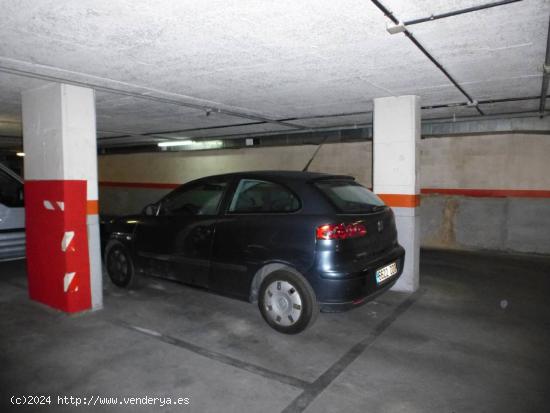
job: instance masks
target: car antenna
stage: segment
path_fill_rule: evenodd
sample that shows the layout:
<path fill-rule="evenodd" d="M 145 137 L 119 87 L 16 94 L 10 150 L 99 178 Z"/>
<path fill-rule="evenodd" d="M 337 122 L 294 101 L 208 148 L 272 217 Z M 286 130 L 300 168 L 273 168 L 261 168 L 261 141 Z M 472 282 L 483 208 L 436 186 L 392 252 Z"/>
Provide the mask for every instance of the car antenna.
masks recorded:
<path fill-rule="evenodd" d="M 328 137 L 328 136 L 329 135 L 325 136 L 323 140 L 321 141 L 311 157 L 305 166 L 302 170 L 302 172 L 307 172 L 309 167 L 313 161 L 315 157 L 321 148 L 323 144 L 327 141 Z"/>

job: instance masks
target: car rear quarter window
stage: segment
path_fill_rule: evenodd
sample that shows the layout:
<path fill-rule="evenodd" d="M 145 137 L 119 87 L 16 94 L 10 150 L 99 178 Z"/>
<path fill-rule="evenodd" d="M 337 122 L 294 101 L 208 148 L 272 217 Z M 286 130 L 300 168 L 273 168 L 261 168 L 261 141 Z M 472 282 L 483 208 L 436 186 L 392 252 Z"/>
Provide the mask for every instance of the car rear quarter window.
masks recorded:
<path fill-rule="evenodd" d="M 238 213 L 280 213 L 297 211 L 301 206 L 299 199 L 288 189 L 283 186 L 273 182 L 253 179 L 241 179 L 236 190 L 229 207 L 229 212 Z"/>
<path fill-rule="evenodd" d="M 383 201 L 371 191 L 354 181 L 348 180 L 336 180 L 332 181 L 320 181 L 315 183 L 315 186 L 336 206 L 339 211 L 346 213 L 362 213 L 371 211 L 385 205 Z"/>

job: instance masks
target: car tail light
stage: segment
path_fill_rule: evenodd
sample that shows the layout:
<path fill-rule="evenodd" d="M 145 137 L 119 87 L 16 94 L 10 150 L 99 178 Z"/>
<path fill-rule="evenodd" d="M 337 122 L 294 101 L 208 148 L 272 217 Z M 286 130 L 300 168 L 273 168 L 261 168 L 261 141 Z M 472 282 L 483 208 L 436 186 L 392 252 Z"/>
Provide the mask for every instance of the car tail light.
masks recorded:
<path fill-rule="evenodd" d="M 341 223 L 339 224 L 328 224 L 317 227 L 316 232 L 316 238 L 319 240 L 325 240 L 344 239 L 355 238 L 365 236 L 367 232 L 366 228 L 363 224 L 357 223 L 347 224 Z"/>

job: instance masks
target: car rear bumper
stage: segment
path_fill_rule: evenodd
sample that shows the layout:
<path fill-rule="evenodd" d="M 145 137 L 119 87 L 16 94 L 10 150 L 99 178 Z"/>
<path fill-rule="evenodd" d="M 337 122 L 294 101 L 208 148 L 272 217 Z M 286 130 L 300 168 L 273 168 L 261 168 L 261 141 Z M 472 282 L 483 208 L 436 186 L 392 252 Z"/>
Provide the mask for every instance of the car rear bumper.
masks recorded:
<path fill-rule="evenodd" d="M 359 306 L 371 300 L 380 294 L 392 287 L 401 275 L 403 270 L 405 251 L 400 245 L 397 245 L 390 250 L 370 261 L 362 265 L 360 270 L 353 270 L 347 273 L 341 273 L 336 277 L 332 274 L 318 272 L 314 278 L 312 284 L 315 291 L 322 312 L 337 312 L 346 311 Z M 396 261 L 398 272 L 393 276 L 384 282 L 378 285 L 376 281 L 376 271 L 381 268 Z"/>

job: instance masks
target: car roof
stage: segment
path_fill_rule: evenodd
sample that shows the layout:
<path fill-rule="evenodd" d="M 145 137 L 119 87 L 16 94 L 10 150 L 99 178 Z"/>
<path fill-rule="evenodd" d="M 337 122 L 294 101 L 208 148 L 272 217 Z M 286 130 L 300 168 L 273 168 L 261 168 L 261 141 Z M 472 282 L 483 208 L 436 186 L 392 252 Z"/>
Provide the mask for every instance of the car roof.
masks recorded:
<path fill-rule="evenodd" d="M 268 178 L 303 181 L 309 181 L 331 179 L 339 179 L 354 180 L 354 177 L 347 175 L 341 175 L 313 172 L 281 170 L 261 170 L 259 171 L 246 171 L 229 173 L 210 176 L 202 178 L 200 179 L 206 179 L 220 177 L 234 177 L 253 176 L 255 177 L 269 179 Z"/>

